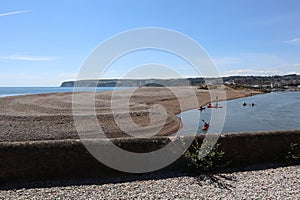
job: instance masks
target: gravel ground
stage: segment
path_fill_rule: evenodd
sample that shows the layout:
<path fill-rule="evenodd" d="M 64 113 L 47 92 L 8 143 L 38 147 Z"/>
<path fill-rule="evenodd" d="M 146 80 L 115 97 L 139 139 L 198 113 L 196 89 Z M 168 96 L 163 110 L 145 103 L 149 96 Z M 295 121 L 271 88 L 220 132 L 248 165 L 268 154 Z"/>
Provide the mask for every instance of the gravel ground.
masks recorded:
<path fill-rule="evenodd" d="M 214 175 L 205 175 L 198 177 L 181 176 L 177 177 L 158 179 L 146 179 L 141 176 L 139 181 L 131 181 L 119 183 L 114 183 L 104 184 L 86 181 L 86 183 L 73 181 L 72 183 L 63 183 L 67 186 L 42 186 L 25 189 L 12 189 L 0 190 L 0 199 L 300 199 L 300 166 L 281 167 L 261 170 L 249 171 L 244 171 L 229 173 L 222 173 Z"/>

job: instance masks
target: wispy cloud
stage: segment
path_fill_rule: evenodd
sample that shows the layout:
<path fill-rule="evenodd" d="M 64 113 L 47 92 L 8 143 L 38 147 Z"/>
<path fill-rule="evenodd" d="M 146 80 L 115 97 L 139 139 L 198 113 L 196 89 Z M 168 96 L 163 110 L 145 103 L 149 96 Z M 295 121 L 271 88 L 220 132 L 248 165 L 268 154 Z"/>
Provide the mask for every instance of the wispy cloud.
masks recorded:
<path fill-rule="evenodd" d="M 296 37 L 298 38 L 289 39 L 291 40 L 284 41 L 284 43 L 293 44 L 300 44 L 300 37 Z"/>
<path fill-rule="evenodd" d="M 30 12 L 30 10 L 24 10 L 20 11 L 17 11 L 4 13 L 0 13 L 0 17 L 11 15 L 20 14 L 21 13 Z"/>
<path fill-rule="evenodd" d="M 11 55 L 0 57 L 3 59 L 11 60 L 15 60 L 32 61 L 47 61 L 59 59 L 57 57 L 53 57 L 37 56 L 32 56 L 17 54 L 13 54 L 15 55 Z"/>

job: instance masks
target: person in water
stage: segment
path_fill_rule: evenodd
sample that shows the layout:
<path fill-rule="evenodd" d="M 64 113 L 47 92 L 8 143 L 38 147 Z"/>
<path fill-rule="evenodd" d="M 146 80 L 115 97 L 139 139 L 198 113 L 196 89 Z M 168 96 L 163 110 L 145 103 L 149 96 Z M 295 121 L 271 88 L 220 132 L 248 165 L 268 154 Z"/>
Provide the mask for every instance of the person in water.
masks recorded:
<path fill-rule="evenodd" d="M 241 105 L 246 106 L 248 104 L 245 102 Z"/>
<path fill-rule="evenodd" d="M 203 127 L 208 128 L 209 127 L 209 123 L 205 122 L 202 118 L 202 120 L 204 123 Z"/>
<path fill-rule="evenodd" d="M 204 127 L 208 128 L 209 126 L 210 125 L 206 122 L 204 122 Z"/>
<path fill-rule="evenodd" d="M 253 103 L 251 103 L 252 108 L 254 106 L 256 105 Z"/>

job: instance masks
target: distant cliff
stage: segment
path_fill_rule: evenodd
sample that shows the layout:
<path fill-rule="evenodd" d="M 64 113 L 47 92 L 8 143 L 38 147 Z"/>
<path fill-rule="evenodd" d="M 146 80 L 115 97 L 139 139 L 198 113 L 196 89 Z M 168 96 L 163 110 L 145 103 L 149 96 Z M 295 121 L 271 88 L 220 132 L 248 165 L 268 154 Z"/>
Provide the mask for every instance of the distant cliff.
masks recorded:
<path fill-rule="evenodd" d="M 228 85 L 242 86 L 258 88 L 265 87 L 287 89 L 287 87 L 299 87 L 300 83 L 300 75 L 294 74 L 279 76 L 234 76 L 219 78 L 200 78 L 172 79 L 111 79 L 91 80 L 87 80 L 69 81 L 61 83 L 61 87 L 74 87 L 75 85 L 79 87 L 134 87 L 149 86 L 153 87 L 164 86 L 185 86 L 189 85 L 194 86 L 217 84 L 224 83 Z"/>
<path fill-rule="evenodd" d="M 71 81 L 63 82 L 61 85 L 61 87 L 74 87 L 76 82 L 76 86 L 81 87 L 111 87 L 115 87 L 117 83 L 117 80 L 80 80 L 78 81 Z"/>
<path fill-rule="evenodd" d="M 75 81 L 65 81 L 67 82 L 63 82 L 60 86 L 61 87 L 74 87 L 74 85 Z"/>
<path fill-rule="evenodd" d="M 186 79 L 113 79 L 91 80 L 85 80 L 71 81 L 63 82 L 60 87 L 74 87 L 75 85 L 79 87 L 117 87 L 134 87 L 149 86 L 153 87 L 164 86 L 181 86 L 196 85 L 203 84 L 205 83 L 203 78 L 190 78 Z"/>

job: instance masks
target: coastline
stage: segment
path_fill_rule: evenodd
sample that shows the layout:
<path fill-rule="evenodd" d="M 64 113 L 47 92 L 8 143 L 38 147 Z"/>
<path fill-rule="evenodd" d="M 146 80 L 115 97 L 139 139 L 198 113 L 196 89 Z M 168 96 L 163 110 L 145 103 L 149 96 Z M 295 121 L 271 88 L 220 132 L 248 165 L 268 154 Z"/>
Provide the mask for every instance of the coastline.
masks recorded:
<path fill-rule="evenodd" d="M 0 98 L 0 133 L 0 142 L 29 141 L 48 140 L 79 139 L 74 123 L 72 112 L 72 93 L 52 93 L 50 94 L 44 94 L 17 96 L 12 96 Z M 180 109 L 177 99 L 172 92 L 165 88 L 153 88 L 147 87 L 145 88 L 138 88 L 130 99 L 130 116 L 135 123 L 150 131 L 155 127 L 155 123 L 151 126 L 147 126 L 150 122 L 149 113 L 148 109 L 153 105 L 158 104 L 163 105 L 167 112 L 167 119 L 165 124 L 157 136 L 166 136 L 178 131 L 181 125 L 181 121 L 176 115 L 183 111 L 197 108 L 197 106 L 190 103 L 190 97 L 186 96 L 184 87 L 176 87 L 175 89 L 180 95 L 185 105 Z M 130 137 L 119 129 L 114 120 L 111 110 L 111 102 L 112 91 L 96 92 L 96 111 L 99 122 L 107 137 L 112 138 Z M 217 89 L 209 91 L 200 90 L 196 90 L 199 105 L 203 106 L 212 101 L 218 96 L 220 101 L 234 99 L 262 93 L 262 92 L 250 90 L 237 90 L 225 87 L 226 96 L 222 95 L 221 90 Z M 123 90 L 119 91 L 114 91 L 120 98 L 117 99 L 119 106 L 117 116 L 126 117 L 125 112 L 126 110 L 123 106 L 122 97 L 128 97 L 128 90 Z M 164 116 L 158 112 L 155 117 L 158 123 Z M 141 137 L 144 134 L 136 131 L 137 136 Z M 89 137 L 96 137 L 96 135 L 90 135 Z M 82 93 L 83 97 L 86 94 Z"/>

